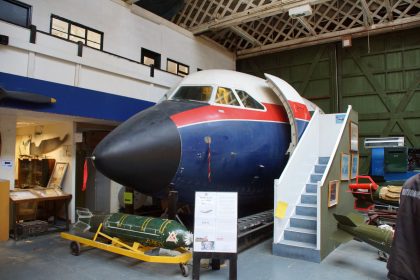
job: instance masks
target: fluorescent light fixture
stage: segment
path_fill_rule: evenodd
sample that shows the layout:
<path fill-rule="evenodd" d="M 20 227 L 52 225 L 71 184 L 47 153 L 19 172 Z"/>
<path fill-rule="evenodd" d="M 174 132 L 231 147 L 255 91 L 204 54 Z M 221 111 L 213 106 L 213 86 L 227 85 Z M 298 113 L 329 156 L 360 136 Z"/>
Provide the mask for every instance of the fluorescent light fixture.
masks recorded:
<path fill-rule="evenodd" d="M 312 15 L 312 9 L 310 5 L 308 4 L 305 5 L 296 7 L 289 9 L 289 11 L 288 12 L 290 17 L 293 18 L 304 16 L 308 16 Z"/>

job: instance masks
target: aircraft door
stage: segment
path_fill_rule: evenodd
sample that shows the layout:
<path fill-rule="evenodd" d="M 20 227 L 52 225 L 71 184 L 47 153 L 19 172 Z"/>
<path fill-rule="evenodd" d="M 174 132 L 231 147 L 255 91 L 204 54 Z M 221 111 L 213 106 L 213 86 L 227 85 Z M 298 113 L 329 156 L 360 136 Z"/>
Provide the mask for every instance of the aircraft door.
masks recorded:
<path fill-rule="evenodd" d="M 304 131 L 310 119 L 310 115 L 305 101 L 292 86 L 285 81 L 277 77 L 268 74 L 264 74 L 267 79 L 267 83 L 273 90 L 277 95 L 285 108 L 288 116 L 291 127 L 291 142 L 288 151 L 291 155 Z"/>

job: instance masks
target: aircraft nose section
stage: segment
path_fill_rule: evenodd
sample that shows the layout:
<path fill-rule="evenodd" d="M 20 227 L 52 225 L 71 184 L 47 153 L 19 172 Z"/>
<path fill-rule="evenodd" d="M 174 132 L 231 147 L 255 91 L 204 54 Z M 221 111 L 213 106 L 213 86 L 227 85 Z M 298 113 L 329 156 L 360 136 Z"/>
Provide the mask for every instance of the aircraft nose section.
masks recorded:
<path fill-rule="evenodd" d="M 164 190 L 169 185 L 177 170 L 180 161 L 181 151 L 181 143 L 179 134 L 176 126 L 170 118 L 161 110 L 155 106 L 139 113 L 123 123 L 115 129 L 98 144 L 93 153 L 95 166 L 98 170 L 111 179 L 125 186 L 132 187 L 143 193 L 151 195 L 155 195 Z"/>

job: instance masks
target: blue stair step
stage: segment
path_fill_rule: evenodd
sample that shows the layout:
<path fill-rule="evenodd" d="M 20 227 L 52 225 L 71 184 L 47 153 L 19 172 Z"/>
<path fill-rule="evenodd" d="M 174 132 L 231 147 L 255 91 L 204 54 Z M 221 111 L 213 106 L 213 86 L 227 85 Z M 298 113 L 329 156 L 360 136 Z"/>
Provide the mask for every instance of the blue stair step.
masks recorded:
<path fill-rule="evenodd" d="M 306 192 L 309 193 L 315 193 L 316 195 L 317 191 L 317 184 L 309 183 L 307 184 L 306 185 Z"/>
<path fill-rule="evenodd" d="M 319 157 L 318 162 L 320 164 L 324 164 L 324 165 L 328 164 L 329 158 L 330 157 Z"/>
<path fill-rule="evenodd" d="M 311 216 L 295 215 L 290 218 L 290 227 L 299 228 L 304 228 L 309 229 L 316 230 L 317 226 L 317 221 L 316 217 Z"/>
<path fill-rule="evenodd" d="M 325 172 L 326 166 L 327 165 L 315 165 L 314 172 L 316 173 L 323 174 Z"/>
<path fill-rule="evenodd" d="M 301 196 L 301 203 L 308 204 L 317 204 L 317 197 L 316 193 L 303 193 Z"/>
<path fill-rule="evenodd" d="M 296 213 L 297 215 L 310 216 L 316 217 L 317 215 L 317 210 L 316 205 L 310 204 L 304 204 L 302 203 L 296 206 Z"/>
<path fill-rule="evenodd" d="M 316 249 L 316 245 L 312 243 L 302 242 L 290 240 L 281 240 L 280 243 L 283 244 L 291 246 L 299 247 L 303 248 Z"/>
<path fill-rule="evenodd" d="M 310 177 L 310 181 L 311 183 L 315 183 L 321 180 L 321 179 L 323 175 L 324 174 L 311 174 Z"/>
<path fill-rule="evenodd" d="M 287 240 L 283 240 L 278 243 L 273 243 L 273 254 L 279 256 L 309 261 L 320 263 L 321 260 L 320 255 L 320 251 L 316 249 L 316 247 L 314 244 L 302 242 Z"/>
<path fill-rule="evenodd" d="M 291 227 L 284 230 L 284 238 L 285 240 L 289 240 L 301 242 L 310 243 L 315 245 L 316 243 L 316 230 L 311 229 L 299 228 Z"/>

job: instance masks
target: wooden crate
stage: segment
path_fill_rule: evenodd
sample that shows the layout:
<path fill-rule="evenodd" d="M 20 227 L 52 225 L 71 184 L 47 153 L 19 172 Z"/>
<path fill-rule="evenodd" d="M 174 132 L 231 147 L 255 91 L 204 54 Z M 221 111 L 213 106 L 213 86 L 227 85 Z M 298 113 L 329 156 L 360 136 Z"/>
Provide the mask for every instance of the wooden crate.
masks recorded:
<path fill-rule="evenodd" d="M 35 221 L 30 221 L 18 223 L 17 226 L 17 235 L 20 237 L 24 237 L 36 235 L 41 234 L 47 231 L 48 231 L 48 222 L 39 220 L 33 220 Z"/>

